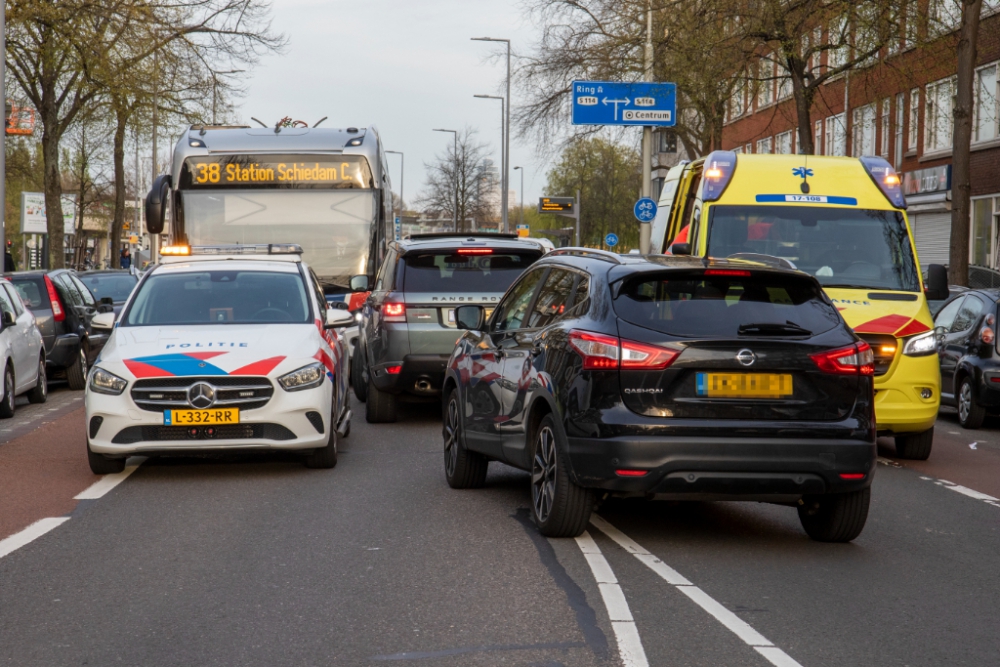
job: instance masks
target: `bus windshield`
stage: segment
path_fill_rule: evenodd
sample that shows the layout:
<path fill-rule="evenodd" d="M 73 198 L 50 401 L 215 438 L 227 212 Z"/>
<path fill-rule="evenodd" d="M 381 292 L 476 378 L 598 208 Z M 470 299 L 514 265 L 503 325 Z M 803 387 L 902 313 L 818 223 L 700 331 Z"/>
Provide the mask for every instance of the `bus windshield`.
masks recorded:
<path fill-rule="evenodd" d="M 722 258 L 742 253 L 764 254 L 788 259 L 800 270 L 815 276 L 824 287 L 832 287 L 919 291 L 920 285 L 906 224 L 901 212 L 890 210 L 849 209 L 809 206 L 716 205 L 711 208 L 707 251 L 710 256 Z"/>
<path fill-rule="evenodd" d="M 369 257 L 376 213 L 376 192 L 371 190 L 217 190 L 209 192 L 181 191 L 184 216 L 184 231 L 190 245 L 296 243 L 303 247 L 303 258 L 323 282 L 347 287 L 351 275 L 370 273 Z"/>

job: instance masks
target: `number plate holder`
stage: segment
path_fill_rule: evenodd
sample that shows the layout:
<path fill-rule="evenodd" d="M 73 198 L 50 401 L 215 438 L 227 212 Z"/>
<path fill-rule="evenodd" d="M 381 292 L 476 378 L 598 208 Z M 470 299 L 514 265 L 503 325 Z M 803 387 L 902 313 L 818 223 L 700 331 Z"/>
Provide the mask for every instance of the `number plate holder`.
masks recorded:
<path fill-rule="evenodd" d="M 240 412 L 238 408 L 216 408 L 203 410 L 165 410 L 163 414 L 163 424 L 167 426 L 196 426 L 205 425 L 236 424 L 240 423 Z"/>

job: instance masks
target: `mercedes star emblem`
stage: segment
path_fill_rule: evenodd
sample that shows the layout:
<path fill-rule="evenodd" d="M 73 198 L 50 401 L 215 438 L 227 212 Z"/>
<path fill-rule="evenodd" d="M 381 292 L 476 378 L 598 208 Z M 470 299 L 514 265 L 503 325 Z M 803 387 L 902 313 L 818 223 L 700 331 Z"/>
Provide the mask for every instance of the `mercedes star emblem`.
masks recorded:
<path fill-rule="evenodd" d="M 188 402 L 193 408 L 204 409 L 211 407 L 215 403 L 216 397 L 216 389 L 212 386 L 206 383 L 197 383 L 189 388 L 187 394 Z"/>
<path fill-rule="evenodd" d="M 736 358 L 742 365 L 747 366 L 751 366 L 756 360 L 756 355 L 749 349 L 744 348 L 737 353 Z"/>

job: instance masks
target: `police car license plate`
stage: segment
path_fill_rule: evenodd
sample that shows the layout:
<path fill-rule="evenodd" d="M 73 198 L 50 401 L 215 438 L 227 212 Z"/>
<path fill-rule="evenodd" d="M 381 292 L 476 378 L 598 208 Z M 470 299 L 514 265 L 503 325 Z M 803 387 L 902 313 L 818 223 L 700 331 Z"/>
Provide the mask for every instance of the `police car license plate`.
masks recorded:
<path fill-rule="evenodd" d="M 164 425 L 204 425 L 227 424 L 238 424 L 240 421 L 238 408 L 227 408 L 223 409 L 195 410 L 164 410 Z"/>
<path fill-rule="evenodd" d="M 707 397 L 736 398 L 782 398 L 793 394 L 792 374 L 729 373 L 696 373 L 696 380 L 697 395 Z"/>

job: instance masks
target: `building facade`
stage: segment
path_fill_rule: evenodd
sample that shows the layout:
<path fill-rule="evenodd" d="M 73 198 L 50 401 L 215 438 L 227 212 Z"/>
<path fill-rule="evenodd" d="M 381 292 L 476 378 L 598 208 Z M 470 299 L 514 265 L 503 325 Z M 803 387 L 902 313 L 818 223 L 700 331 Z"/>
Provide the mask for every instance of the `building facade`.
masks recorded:
<path fill-rule="evenodd" d="M 900 38 L 885 48 L 878 59 L 826 82 L 818 90 L 809 120 L 816 155 L 878 155 L 887 159 L 902 174 L 909 214 L 921 264 L 948 263 L 951 223 L 951 165 L 954 101 L 957 65 L 956 46 L 959 15 L 945 4 L 948 0 L 931 0 L 926 9 L 940 19 L 939 37 L 916 46 L 905 25 Z M 1000 112 L 1000 13 L 994 3 L 984 3 L 984 15 L 979 29 L 971 155 L 972 214 L 970 237 L 970 264 L 1000 269 Z M 755 71 L 731 102 L 722 136 L 722 148 L 740 153 L 799 153 L 798 129 L 790 79 L 781 76 L 780 67 L 762 59 L 771 72 Z M 836 65 L 843 56 L 834 48 L 817 57 L 814 68 Z"/>

